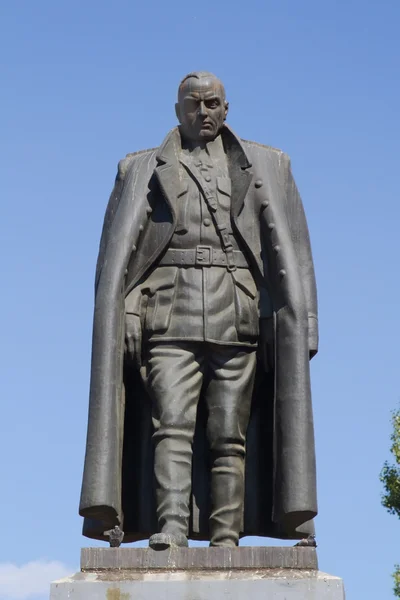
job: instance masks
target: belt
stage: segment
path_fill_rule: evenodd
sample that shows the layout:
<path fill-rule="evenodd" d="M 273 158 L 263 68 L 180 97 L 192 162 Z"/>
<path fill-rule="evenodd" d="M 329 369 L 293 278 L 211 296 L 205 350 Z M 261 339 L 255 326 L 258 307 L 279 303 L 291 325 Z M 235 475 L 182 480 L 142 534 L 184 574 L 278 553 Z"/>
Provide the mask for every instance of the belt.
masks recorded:
<path fill-rule="evenodd" d="M 244 254 L 240 251 L 233 251 L 234 261 L 235 264 L 233 268 L 228 266 L 226 254 L 222 249 L 216 249 L 206 245 L 199 245 L 193 249 L 168 249 L 158 264 L 161 266 L 193 266 L 200 267 L 223 266 L 228 268 L 228 270 L 233 270 L 236 268 L 250 268 Z"/>

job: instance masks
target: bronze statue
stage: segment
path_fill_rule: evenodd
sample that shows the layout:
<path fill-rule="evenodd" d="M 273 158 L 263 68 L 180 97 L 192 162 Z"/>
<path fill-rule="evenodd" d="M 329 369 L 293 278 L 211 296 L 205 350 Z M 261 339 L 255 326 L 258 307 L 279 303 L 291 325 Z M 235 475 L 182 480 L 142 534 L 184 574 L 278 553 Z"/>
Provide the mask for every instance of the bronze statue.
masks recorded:
<path fill-rule="evenodd" d="M 84 522 L 84 535 L 105 540 L 113 529 L 112 545 L 120 544 L 119 529 L 123 530 L 125 542 L 146 538 L 153 549 L 188 545 L 188 537 L 209 540 L 212 546 L 236 546 L 241 535 L 258 535 L 299 540 L 313 534 L 312 518 L 317 514 L 313 424 L 310 388 L 309 360 L 318 350 L 316 286 L 309 237 L 302 203 L 291 173 L 289 157 L 280 150 L 240 139 L 225 123 L 228 107 L 222 82 L 208 72 L 187 74 L 179 86 L 176 112 L 180 125 L 172 130 L 159 148 L 130 154 L 119 163 L 115 185 L 106 212 L 97 265 L 88 436 L 80 509 Z"/>

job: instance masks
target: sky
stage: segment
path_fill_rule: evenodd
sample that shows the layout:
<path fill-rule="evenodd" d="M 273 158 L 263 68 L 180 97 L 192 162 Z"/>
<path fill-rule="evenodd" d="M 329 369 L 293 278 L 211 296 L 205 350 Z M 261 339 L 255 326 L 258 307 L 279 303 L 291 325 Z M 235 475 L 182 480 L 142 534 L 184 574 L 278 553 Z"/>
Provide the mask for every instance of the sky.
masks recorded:
<path fill-rule="evenodd" d="M 2 226 L 0 240 L 0 263 L 4 277 L 0 301 L 2 343 L 0 347 L 0 388 L 3 410 L 0 422 L 1 542 L 0 547 L 0 600 L 45 600 L 50 581 L 78 570 L 80 547 L 92 544 L 82 536 L 78 507 L 86 436 L 94 273 L 103 215 L 119 161 L 128 152 L 158 146 L 175 123 L 174 104 L 179 80 L 191 70 L 210 70 L 224 81 L 230 106 L 228 122 L 241 137 L 281 148 L 291 156 L 293 171 L 304 202 L 310 230 L 317 278 L 320 314 L 320 352 L 311 364 L 318 473 L 319 515 L 316 520 L 320 570 L 343 577 L 349 600 L 391 600 L 393 565 L 399 561 L 400 522 L 381 507 L 380 469 L 389 456 L 390 414 L 399 404 L 399 236 L 400 42 L 400 4 L 398 0 L 287 0 L 209 1 L 191 3 L 179 0 L 145 2 L 92 0 L 15 0 L 0 2 L 0 166 Z M 247 539 L 244 543 L 271 543 L 271 540 Z"/>

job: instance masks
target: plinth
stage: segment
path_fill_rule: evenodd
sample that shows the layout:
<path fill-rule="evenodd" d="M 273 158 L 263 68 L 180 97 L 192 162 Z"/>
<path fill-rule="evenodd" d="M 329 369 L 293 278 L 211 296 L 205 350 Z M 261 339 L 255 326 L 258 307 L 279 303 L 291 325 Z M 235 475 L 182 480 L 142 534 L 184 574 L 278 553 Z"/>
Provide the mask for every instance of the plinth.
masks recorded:
<path fill-rule="evenodd" d="M 318 571 L 316 548 L 300 547 L 199 548 L 173 548 L 163 551 L 154 551 L 148 548 L 83 548 L 81 552 L 81 571 L 73 576 L 54 582 L 51 586 L 50 600 L 172 600 L 344 600 L 344 586 L 340 578 Z"/>

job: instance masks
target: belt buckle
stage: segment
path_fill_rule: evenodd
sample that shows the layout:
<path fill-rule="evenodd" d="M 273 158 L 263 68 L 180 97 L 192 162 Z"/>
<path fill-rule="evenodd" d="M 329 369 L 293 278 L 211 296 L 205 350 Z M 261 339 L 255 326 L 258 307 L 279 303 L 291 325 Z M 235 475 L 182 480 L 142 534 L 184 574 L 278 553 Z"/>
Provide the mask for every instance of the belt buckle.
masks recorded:
<path fill-rule="evenodd" d="M 212 247 L 208 245 L 196 245 L 196 255 L 195 262 L 196 266 L 212 266 Z"/>

